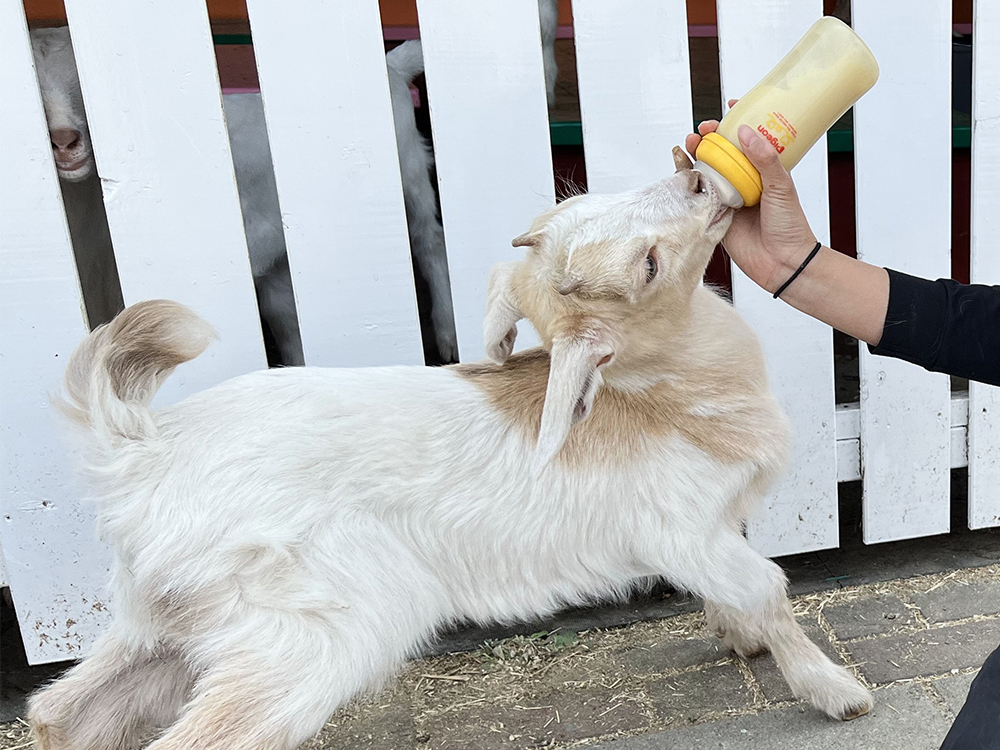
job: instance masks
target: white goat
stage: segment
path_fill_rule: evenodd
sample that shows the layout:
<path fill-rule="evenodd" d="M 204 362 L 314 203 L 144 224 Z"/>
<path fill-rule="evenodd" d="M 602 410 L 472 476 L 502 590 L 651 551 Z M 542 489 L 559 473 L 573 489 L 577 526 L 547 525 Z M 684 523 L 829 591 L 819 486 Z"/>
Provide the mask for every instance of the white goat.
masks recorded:
<path fill-rule="evenodd" d="M 770 390 L 758 341 L 733 308 L 699 283 L 713 249 L 730 223 L 716 193 L 680 154 L 677 176 L 621 196 L 575 196 L 540 217 L 515 244 L 529 247 L 525 260 L 498 265 L 490 278 L 484 337 L 494 362 L 441 368 L 283 369 L 249 373 L 151 414 L 149 400 L 173 367 L 203 352 L 214 335 L 209 326 L 176 302 L 139 303 L 87 338 L 67 365 L 65 410 L 82 429 L 86 474 L 95 487 L 101 532 L 114 548 L 114 624 L 86 660 L 31 699 L 29 717 L 42 750 L 124 750 L 162 729 L 149 750 L 263 750 L 295 748 L 352 696 L 375 688 L 446 625 L 462 621 L 483 623 L 545 616 L 568 604 L 624 594 L 639 577 L 661 576 L 705 597 L 710 625 L 741 655 L 771 650 L 794 692 L 838 719 L 867 713 L 872 697 L 844 668 L 833 664 L 805 635 L 792 614 L 781 569 L 751 549 L 740 527 L 783 465 L 787 424 Z M 531 320 L 544 347 L 511 355 L 519 318 Z"/>
<path fill-rule="evenodd" d="M 124 307 L 109 229 L 104 209 L 101 187 L 96 173 L 87 119 L 68 30 L 63 27 L 35 29 L 30 34 L 34 60 L 69 227 L 72 243 L 77 255 L 77 263 L 88 321 L 92 327 L 110 320 Z"/>

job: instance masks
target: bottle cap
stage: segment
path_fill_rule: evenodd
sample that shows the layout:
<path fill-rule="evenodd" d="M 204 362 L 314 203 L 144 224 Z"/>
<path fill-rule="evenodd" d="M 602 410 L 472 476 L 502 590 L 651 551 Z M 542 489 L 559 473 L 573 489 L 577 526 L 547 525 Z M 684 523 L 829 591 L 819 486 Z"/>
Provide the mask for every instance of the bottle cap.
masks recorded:
<path fill-rule="evenodd" d="M 734 145 L 717 133 L 710 133 L 703 137 L 696 151 L 696 159 L 710 167 L 732 185 L 742 198 L 744 207 L 759 204 L 762 192 L 762 183 L 760 175 L 756 169 L 743 153 Z"/>

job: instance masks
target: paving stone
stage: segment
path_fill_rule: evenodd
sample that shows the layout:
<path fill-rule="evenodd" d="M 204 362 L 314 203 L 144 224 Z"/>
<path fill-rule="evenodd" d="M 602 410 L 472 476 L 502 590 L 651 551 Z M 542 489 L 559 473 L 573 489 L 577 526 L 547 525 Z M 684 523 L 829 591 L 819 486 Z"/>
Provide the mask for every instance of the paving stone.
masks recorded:
<path fill-rule="evenodd" d="M 825 607 L 823 613 L 840 640 L 887 634 L 899 631 L 915 624 L 915 618 L 911 610 L 906 607 L 898 597 L 886 594 L 868 598 L 862 598 L 840 604 Z"/>
<path fill-rule="evenodd" d="M 744 708 L 750 706 L 750 694 L 738 669 L 730 664 L 653 680 L 647 684 L 646 693 L 650 704 L 663 719 L 673 722 L 694 722 L 711 713 Z"/>
<path fill-rule="evenodd" d="M 970 687 L 978 672 L 953 676 L 933 681 L 933 686 L 937 690 L 951 710 L 957 715 L 965 703 Z"/>
<path fill-rule="evenodd" d="M 990 615 L 1000 613 L 1000 581 L 982 581 L 967 584 L 947 583 L 927 593 L 918 593 L 913 595 L 913 599 L 928 620 L 934 623 L 962 619 L 976 615 Z"/>
<path fill-rule="evenodd" d="M 440 638 L 429 646 L 423 656 L 430 656 L 448 653 L 477 650 L 485 641 L 508 638 L 517 635 L 528 635 L 541 631 L 576 631 L 622 627 L 642 621 L 656 620 L 697 611 L 703 607 L 701 599 L 681 592 L 674 592 L 664 585 L 659 585 L 650 591 L 637 593 L 629 601 L 619 604 L 601 604 L 590 607 L 570 609 L 545 619 L 521 623 L 483 627 L 462 627 L 440 633 Z"/>
<path fill-rule="evenodd" d="M 867 678 L 876 684 L 920 676 L 943 674 L 951 670 L 982 665 L 988 655 L 997 647 L 1000 630 L 996 621 L 987 620 L 850 643 L 847 647 Z"/>
<path fill-rule="evenodd" d="M 373 710 L 364 710 L 355 715 L 349 712 L 335 714 L 320 733 L 302 746 L 298 750 L 401 750 L 414 747 L 417 742 L 413 716 L 409 706 L 399 699 Z"/>
<path fill-rule="evenodd" d="M 771 654 L 768 654 L 748 661 L 751 670 L 761 687 L 766 699 L 771 702 L 794 700 L 795 698 Z M 828 656 L 836 663 L 842 664 L 843 662 L 833 647 L 824 631 L 814 623 L 804 623 L 800 621 L 807 636 Z"/>
<path fill-rule="evenodd" d="M 715 637 L 686 639 L 677 637 L 668 637 L 651 644 L 642 644 L 631 647 L 617 655 L 622 665 L 637 674 L 658 673 L 676 669 L 681 669 L 701 664 L 710 664 L 730 656 L 730 652 L 724 646 L 721 640 Z"/>
<path fill-rule="evenodd" d="M 756 714 L 728 718 L 718 721 L 594 745 L 593 750 L 787 750 L 854 750 L 873 748 L 881 750 L 937 750 L 950 724 L 921 688 L 912 684 L 893 687 L 877 692 L 875 706 L 870 715 L 846 723 L 832 720 L 811 707 L 798 705 Z"/>
<path fill-rule="evenodd" d="M 462 710 L 439 714 L 419 723 L 417 730 L 417 748 L 496 750 L 516 750 L 545 747 L 558 743 L 565 743 L 648 727 L 649 722 L 642 707 L 633 701 L 620 697 L 615 691 L 588 688 L 559 690 L 520 705 L 487 706 L 482 704 Z"/>

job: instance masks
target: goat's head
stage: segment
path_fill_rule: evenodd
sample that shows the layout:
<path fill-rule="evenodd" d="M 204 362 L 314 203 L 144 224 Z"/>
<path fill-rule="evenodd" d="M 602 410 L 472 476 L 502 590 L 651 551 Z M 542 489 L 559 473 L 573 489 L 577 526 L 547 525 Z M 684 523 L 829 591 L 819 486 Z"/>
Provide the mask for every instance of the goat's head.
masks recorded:
<path fill-rule="evenodd" d="M 571 198 L 535 219 L 529 231 L 512 242 L 528 248 L 525 260 L 497 265 L 491 273 L 485 327 L 486 352 L 497 362 L 503 362 L 513 350 L 517 322 L 524 317 L 534 325 L 550 354 L 550 371 L 536 453 L 537 466 L 543 466 L 560 449 L 572 426 L 588 417 L 597 391 L 603 382 L 628 390 L 642 389 L 662 380 L 664 355 L 671 354 L 672 339 L 687 326 L 691 312 L 691 299 L 714 249 L 729 226 L 732 212 L 722 204 L 716 188 L 691 168 L 691 161 L 678 149 L 674 149 L 675 175 L 645 188 L 617 195 L 584 195 Z"/>
<path fill-rule="evenodd" d="M 72 182 L 81 181 L 91 175 L 95 166 L 80 84 L 68 27 L 34 29 L 31 33 L 32 50 L 57 171 L 61 179 Z"/>

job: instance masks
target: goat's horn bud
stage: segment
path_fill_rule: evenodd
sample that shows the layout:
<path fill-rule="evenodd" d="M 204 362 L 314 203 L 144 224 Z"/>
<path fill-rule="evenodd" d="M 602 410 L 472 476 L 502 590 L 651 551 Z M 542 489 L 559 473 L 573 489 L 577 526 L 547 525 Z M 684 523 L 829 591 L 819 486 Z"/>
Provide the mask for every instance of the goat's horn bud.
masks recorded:
<path fill-rule="evenodd" d="M 556 288 L 561 295 L 568 295 L 580 289 L 583 283 L 578 279 L 571 277 L 566 277 Z"/>

